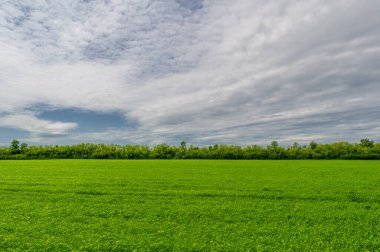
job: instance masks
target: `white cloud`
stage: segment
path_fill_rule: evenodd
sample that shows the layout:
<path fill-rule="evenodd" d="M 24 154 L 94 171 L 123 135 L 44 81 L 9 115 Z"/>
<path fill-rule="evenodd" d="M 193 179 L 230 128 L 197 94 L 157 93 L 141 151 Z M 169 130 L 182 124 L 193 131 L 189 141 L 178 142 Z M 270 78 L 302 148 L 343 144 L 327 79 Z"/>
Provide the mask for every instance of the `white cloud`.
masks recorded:
<path fill-rule="evenodd" d="M 58 108 L 75 108 L 94 111 L 119 111 L 140 123 L 137 129 L 123 129 L 77 135 L 71 134 L 66 138 L 86 141 L 112 139 L 139 143 L 176 142 L 184 138 L 197 144 L 205 144 L 217 142 L 243 144 L 276 140 L 287 142 L 313 139 L 327 141 L 338 139 L 356 140 L 362 137 L 380 137 L 374 133 L 380 121 L 379 111 L 380 75 L 379 70 L 380 46 L 380 3 L 373 1 L 261 1 L 239 0 L 235 1 L 213 0 L 198 1 L 193 5 L 187 5 L 182 1 L 77 1 L 53 2 L 12 0 L 0 6 L 0 112 L 21 117 L 38 103 Z M 25 129 L 33 133 L 49 131 L 48 127 L 37 126 L 42 130 Z M 7 125 L 8 118 L 0 115 L 0 125 Z M 354 130 L 359 123 L 362 129 Z M 58 122 L 43 122 L 54 125 Z"/>
<path fill-rule="evenodd" d="M 38 119 L 34 114 L 30 113 L 19 113 L 21 114 L 7 115 L 3 116 L 0 122 L 0 126 L 12 128 L 19 129 L 30 132 L 34 134 L 58 136 L 67 134 L 70 130 L 75 129 L 78 125 L 75 123 L 64 122 L 44 120 Z"/>

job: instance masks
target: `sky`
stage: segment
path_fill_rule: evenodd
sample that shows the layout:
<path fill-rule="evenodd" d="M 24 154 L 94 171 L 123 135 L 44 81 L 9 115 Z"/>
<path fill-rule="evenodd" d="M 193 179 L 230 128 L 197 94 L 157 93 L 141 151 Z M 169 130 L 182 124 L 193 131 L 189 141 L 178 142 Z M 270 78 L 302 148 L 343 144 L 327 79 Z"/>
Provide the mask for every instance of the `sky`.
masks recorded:
<path fill-rule="evenodd" d="M 82 142 L 154 145 L 160 143 L 177 144 L 183 140 L 190 144 L 203 146 L 217 144 L 249 145 L 254 144 L 265 145 L 276 139 L 282 146 L 296 142 L 307 145 L 311 140 L 321 143 L 340 141 L 357 142 L 364 137 L 380 142 L 380 1 L 372 0 L 233 0 L 0 0 L 0 145 L 8 145 L 12 138 L 35 145 L 74 144 Z"/>

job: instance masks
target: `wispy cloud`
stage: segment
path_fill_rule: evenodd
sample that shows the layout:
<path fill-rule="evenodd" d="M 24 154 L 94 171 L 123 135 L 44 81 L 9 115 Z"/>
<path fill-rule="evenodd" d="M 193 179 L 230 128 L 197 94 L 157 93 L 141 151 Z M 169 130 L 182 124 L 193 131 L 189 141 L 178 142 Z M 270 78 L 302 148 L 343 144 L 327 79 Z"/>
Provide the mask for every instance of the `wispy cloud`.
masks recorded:
<path fill-rule="evenodd" d="M 380 72 L 380 3 L 373 1 L 288 1 L 210 0 L 184 1 L 180 0 L 84 1 L 25 1 L 9 0 L 0 4 L 0 125 L 32 132 L 34 141 L 48 142 L 77 141 L 119 141 L 150 144 L 160 142 L 178 143 L 182 138 L 193 144 L 233 143 L 240 144 L 261 143 L 278 140 L 288 143 L 294 141 L 307 142 L 313 139 L 322 141 L 349 140 L 355 141 L 365 136 L 380 141 L 380 133 L 376 130 L 380 124 Z M 104 112 L 118 112 L 138 123 L 138 127 L 105 130 L 95 133 L 73 133 L 71 129 L 78 125 L 56 121 L 49 121 L 39 118 L 39 113 L 31 110 L 38 103 L 57 109 L 68 108 Z M 66 133 L 66 138 L 40 138 L 45 133 Z"/>
<path fill-rule="evenodd" d="M 13 128 L 25 130 L 34 134 L 43 135 L 57 136 L 66 135 L 68 131 L 73 129 L 79 126 L 75 123 L 61 122 L 55 121 L 43 120 L 36 118 L 34 114 L 30 113 L 18 113 L 20 114 L 7 115 L 3 116 L 0 122 L 0 126 Z"/>

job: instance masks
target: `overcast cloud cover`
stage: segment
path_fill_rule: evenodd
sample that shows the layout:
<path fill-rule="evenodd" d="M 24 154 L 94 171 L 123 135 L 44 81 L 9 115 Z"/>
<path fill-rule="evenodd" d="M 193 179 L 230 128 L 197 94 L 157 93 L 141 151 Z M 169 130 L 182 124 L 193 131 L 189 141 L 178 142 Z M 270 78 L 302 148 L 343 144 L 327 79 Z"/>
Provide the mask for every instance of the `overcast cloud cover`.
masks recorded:
<path fill-rule="evenodd" d="M 310 0 L 306 1 L 292 0 L 73 0 L 0 0 L 0 144 L 7 144 L 15 137 L 32 144 L 68 144 L 80 142 L 102 142 L 152 144 L 163 142 L 176 144 L 183 140 L 195 145 L 224 144 L 266 144 L 275 139 L 284 145 L 294 142 L 307 143 L 311 141 L 326 142 L 345 140 L 354 142 L 366 137 L 380 142 L 380 0 Z M 84 126 L 83 118 L 92 118 L 91 125 Z M 110 123 L 119 117 L 123 123 Z M 45 113 L 60 115 L 49 118 Z M 97 127 L 97 120 L 102 126 Z"/>

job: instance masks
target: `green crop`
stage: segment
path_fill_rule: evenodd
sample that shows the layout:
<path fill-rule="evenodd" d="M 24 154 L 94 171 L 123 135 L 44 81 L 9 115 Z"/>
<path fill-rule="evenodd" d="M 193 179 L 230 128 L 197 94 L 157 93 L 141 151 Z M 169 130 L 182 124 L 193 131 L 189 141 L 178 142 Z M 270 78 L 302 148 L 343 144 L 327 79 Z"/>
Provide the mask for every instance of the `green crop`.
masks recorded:
<path fill-rule="evenodd" d="M 204 160 L 51 160 L 47 161 L 0 161 L 0 250 L 23 251 L 214 251 L 380 251 L 380 161 L 238 161 Z"/>

